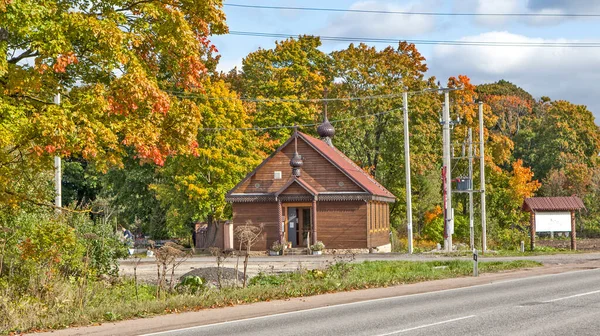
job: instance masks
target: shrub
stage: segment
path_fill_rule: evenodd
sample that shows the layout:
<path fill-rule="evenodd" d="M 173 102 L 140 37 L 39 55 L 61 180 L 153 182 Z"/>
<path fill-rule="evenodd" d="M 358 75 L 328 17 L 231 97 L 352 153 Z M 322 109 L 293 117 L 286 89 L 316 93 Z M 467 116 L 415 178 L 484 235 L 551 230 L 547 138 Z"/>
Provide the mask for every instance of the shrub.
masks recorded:
<path fill-rule="evenodd" d="M 316 243 L 311 246 L 311 250 L 314 251 L 323 251 L 325 247 L 324 243 L 320 241 L 317 241 Z"/>
<path fill-rule="evenodd" d="M 187 276 L 182 279 L 180 283 L 175 286 L 175 289 L 180 293 L 185 293 L 195 295 L 204 292 L 207 288 L 206 281 L 202 278 L 198 276 Z"/>

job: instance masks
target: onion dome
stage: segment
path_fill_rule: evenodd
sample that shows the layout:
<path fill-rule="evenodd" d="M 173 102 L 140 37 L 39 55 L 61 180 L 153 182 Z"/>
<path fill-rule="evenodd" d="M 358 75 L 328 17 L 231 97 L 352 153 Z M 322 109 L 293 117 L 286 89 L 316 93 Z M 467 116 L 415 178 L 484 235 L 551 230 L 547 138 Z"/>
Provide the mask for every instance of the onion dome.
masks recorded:
<path fill-rule="evenodd" d="M 290 165 L 292 168 L 292 175 L 296 177 L 300 177 L 301 173 L 301 168 L 303 165 L 303 161 L 300 155 L 296 152 L 295 152 L 291 160 L 290 161 Z"/>
<path fill-rule="evenodd" d="M 328 138 L 332 138 L 335 134 L 335 130 L 333 126 L 329 121 L 326 114 L 325 114 L 324 118 L 323 123 L 318 126 L 317 131 L 318 135 L 323 139 Z"/>
<path fill-rule="evenodd" d="M 293 168 L 301 168 L 303 165 L 303 161 L 300 155 L 296 152 L 290 161 L 290 166 Z"/>

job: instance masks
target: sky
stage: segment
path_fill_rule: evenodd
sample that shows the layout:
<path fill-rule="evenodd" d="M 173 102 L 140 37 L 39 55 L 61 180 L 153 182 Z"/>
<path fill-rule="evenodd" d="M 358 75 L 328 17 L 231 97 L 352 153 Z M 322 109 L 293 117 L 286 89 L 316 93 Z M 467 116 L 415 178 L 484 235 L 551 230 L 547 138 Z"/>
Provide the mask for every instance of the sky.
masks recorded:
<path fill-rule="evenodd" d="M 427 16 L 362 13 L 326 12 L 240 8 L 224 6 L 230 31 L 353 37 L 435 40 L 455 40 L 497 42 L 600 42 L 600 17 L 563 17 Z M 461 74 L 469 76 L 475 84 L 495 82 L 501 79 L 507 80 L 521 87 L 536 97 L 547 96 L 555 100 L 563 99 L 586 106 L 595 114 L 596 124 L 600 123 L 600 100 L 597 96 L 600 91 L 600 48 L 488 46 L 416 45 L 427 61 L 429 69 L 427 75 L 436 77 L 443 82 L 449 77 Z M 225 3 L 256 5 L 376 10 L 393 11 L 463 13 L 569 13 L 600 14 L 600 0 L 378 0 L 358 1 L 336 0 L 225 0 Z M 221 55 L 219 70 L 227 71 L 236 66 L 241 67 L 244 56 L 260 48 L 267 49 L 274 47 L 275 38 L 224 35 L 212 37 Z M 347 48 L 349 42 L 326 42 L 320 49 L 325 52 Z M 383 49 L 390 43 L 367 43 Z"/>

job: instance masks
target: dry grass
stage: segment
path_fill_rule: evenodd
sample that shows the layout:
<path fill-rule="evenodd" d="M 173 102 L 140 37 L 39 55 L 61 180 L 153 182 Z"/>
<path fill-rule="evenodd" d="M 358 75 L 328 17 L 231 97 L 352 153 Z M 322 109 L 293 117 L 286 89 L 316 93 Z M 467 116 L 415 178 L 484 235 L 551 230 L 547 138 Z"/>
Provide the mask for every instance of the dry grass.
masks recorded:
<path fill-rule="evenodd" d="M 196 295 L 173 293 L 159 299 L 156 298 L 156 287 L 152 285 L 138 285 L 138 294 L 136 299 L 134 281 L 126 280 L 113 284 L 103 281 L 91 282 L 87 288 L 86 299 L 87 304 L 80 308 L 76 301 L 77 285 L 68 281 L 57 282 L 53 284 L 53 299 L 49 302 L 41 302 L 30 297 L 8 292 L 0 298 L 0 329 L 3 333 L 47 329 L 57 329 L 78 325 L 86 325 L 101 322 L 176 312 L 228 306 L 255 302 L 304 296 L 366 288 L 380 287 L 438 279 L 466 276 L 472 273 L 472 263 L 468 261 L 449 261 L 418 262 L 406 261 L 381 261 L 357 263 L 339 262 L 324 270 L 299 271 L 294 273 L 275 275 L 262 274 L 252 279 L 248 288 L 225 288 L 221 290 L 211 289 Z M 531 261 L 513 261 L 509 262 L 480 262 L 480 273 L 539 266 L 541 264 Z"/>

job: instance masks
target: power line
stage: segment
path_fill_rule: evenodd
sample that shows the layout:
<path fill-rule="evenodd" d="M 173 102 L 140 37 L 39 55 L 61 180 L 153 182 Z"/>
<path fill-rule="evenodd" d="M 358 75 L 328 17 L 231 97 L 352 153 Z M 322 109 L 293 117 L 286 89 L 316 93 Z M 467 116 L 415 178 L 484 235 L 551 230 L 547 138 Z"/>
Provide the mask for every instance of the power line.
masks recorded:
<path fill-rule="evenodd" d="M 392 38 L 356 37 L 332 36 L 319 36 L 320 40 L 327 41 L 356 42 L 387 43 L 396 43 L 402 41 L 419 45 L 444 45 L 467 46 L 482 46 L 511 47 L 533 47 L 588 48 L 596 48 L 600 47 L 600 42 L 506 42 L 484 41 L 439 40 L 404 39 Z M 229 35 L 247 36 L 273 38 L 296 38 L 302 34 L 269 33 L 261 32 L 236 31 L 230 31 Z"/>
<path fill-rule="evenodd" d="M 433 16 L 485 16 L 496 17 L 500 16 L 515 17 L 600 17 L 600 14 L 590 13 L 589 14 L 585 13 L 493 13 L 451 12 L 423 12 L 401 11 L 375 10 L 351 9 L 329 8 L 305 7 L 272 6 L 260 5 L 237 4 L 233 3 L 225 3 L 224 6 L 232 7 L 258 9 L 288 10 L 303 11 L 328 12 L 358 13 L 381 14 L 410 15 Z"/>
<path fill-rule="evenodd" d="M 266 127 L 258 127 L 236 128 L 201 128 L 198 130 L 205 131 L 222 131 L 237 130 L 248 131 L 253 130 L 260 131 L 276 129 L 291 129 L 295 127 L 312 127 L 320 125 L 320 123 L 310 123 L 312 124 L 292 125 L 286 125 Z M 335 120 L 330 120 L 331 124 L 342 122 L 349 121 L 388 114 L 393 112 L 402 110 L 402 108 L 397 108 L 381 112 L 372 114 L 368 114 L 360 116 L 348 118 Z"/>
<path fill-rule="evenodd" d="M 401 97 L 403 93 L 380 95 L 359 96 L 332 98 L 262 98 L 240 97 L 219 97 L 209 96 L 205 94 L 190 92 L 183 92 L 170 90 L 166 90 L 169 94 L 182 98 L 201 98 L 209 100 L 237 100 L 253 102 L 313 102 L 336 101 L 348 101 L 365 100 L 384 99 Z M 422 94 L 428 92 L 437 92 L 441 90 L 447 90 L 451 91 L 462 90 L 462 88 L 447 88 L 441 89 L 435 88 L 426 89 L 417 91 L 406 91 L 410 95 Z"/>

